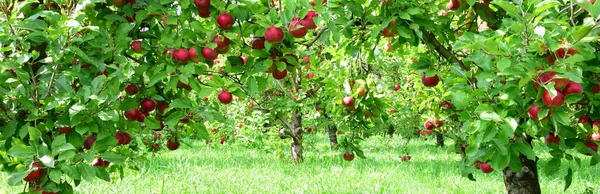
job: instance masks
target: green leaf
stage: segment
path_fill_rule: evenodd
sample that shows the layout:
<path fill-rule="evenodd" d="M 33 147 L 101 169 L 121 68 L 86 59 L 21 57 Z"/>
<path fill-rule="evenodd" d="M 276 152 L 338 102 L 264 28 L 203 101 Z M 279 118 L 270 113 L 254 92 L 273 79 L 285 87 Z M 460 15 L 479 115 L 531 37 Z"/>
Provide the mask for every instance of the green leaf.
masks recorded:
<path fill-rule="evenodd" d="M 96 177 L 100 178 L 100 179 L 105 181 L 110 182 L 110 176 L 106 170 L 107 169 L 97 166 L 93 169 L 95 169 L 95 173 Z"/>
<path fill-rule="evenodd" d="M 162 126 L 160 126 L 160 122 L 153 117 L 146 117 L 144 120 L 144 124 L 145 124 L 147 128 L 152 129 L 158 129 Z"/>
<path fill-rule="evenodd" d="M 54 168 L 54 158 L 46 155 L 45 155 L 42 157 L 38 159 L 44 164 L 44 166 L 52 168 Z"/>
<path fill-rule="evenodd" d="M 62 171 L 63 172 L 72 179 L 77 180 L 81 180 L 81 175 L 79 172 L 77 167 L 73 165 L 70 165 L 64 164 L 60 166 L 60 168 Z M 86 165 L 82 163 L 81 163 L 78 165 Z"/>
<path fill-rule="evenodd" d="M 105 152 L 102 156 L 103 159 L 112 163 L 119 164 L 123 163 L 128 158 L 125 156 L 117 153 L 111 152 Z"/>
<path fill-rule="evenodd" d="M 549 176 L 550 176 L 558 172 L 557 169 L 559 169 L 561 164 L 561 160 L 556 158 L 552 158 L 546 165 L 544 169 L 545 174 Z"/>
<path fill-rule="evenodd" d="M 94 167 L 84 163 L 79 163 L 77 166 L 77 170 L 83 179 L 89 182 L 93 181 L 94 177 L 96 176 Z"/>
<path fill-rule="evenodd" d="M 36 155 L 36 151 L 33 147 L 29 146 L 26 146 L 22 144 L 18 144 L 9 149 L 8 154 L 9 155 L 13 157 L 20 158 L 30 158 L 35 155 Z"/>
<path fill-rule="evenodd" d="M 571 168 L 569 168 L 567 172 L 567 174 L 564 179 L 565 179 L 565 184 L 564 191 L 566 191 L 570 186 L 572 182 L 572 178 L 573 172 Z"/>
<path fill-rule="evenodd" d="M 57 169 L 51 169 L 49 173 L 49 177 L 52 181 L 57 183 L 61 182 L 62 172 L 61 170 Z"/>
<path fill-rule="evenodd" d="M 536 155 L 530 145 L 528 145 L 522 142 L 517 142 L 513 144 L 512 143 L 511 147 L 515 147 L 518 151 L 524 155 L 530 160 L 534 160 L 536 159 Z"/>
<path fill-rule="evenodd" d="M 14 186 L 18 185 L 23 182 L 23 179 L 28 176 L 28 175 L 31 171 L 32 170 L 28 170 L 24 171 L 16 172 L 11 173 L 8 179 L 8 184 L 12 186 Z"/>
<path fill-rule="evenodd" d="M 193 122 L 192 125 L 196 133 L 196 136 L 205 140 L 210 140 L 210 136 L 204 124 L 200 122 Z"/>

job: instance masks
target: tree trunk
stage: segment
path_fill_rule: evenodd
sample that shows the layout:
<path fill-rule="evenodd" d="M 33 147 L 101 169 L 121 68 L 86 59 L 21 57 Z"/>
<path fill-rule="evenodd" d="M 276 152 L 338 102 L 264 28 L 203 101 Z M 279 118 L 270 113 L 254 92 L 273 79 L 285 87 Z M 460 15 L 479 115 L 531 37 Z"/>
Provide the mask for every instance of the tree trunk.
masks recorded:
<path fill-rule="evenodd" d="M 506 190 L 508 194 L 540 194 L 541 192 L 539 181 L 537 165 L 537 161 L 529 160 L 525 156 L 521 154 L 519 158 L 522 165 L 522 171 L 518 173 L 514 172 L 509 166 L 503 170 L 504 179 Z"/>
<path fill-rule="evenodd" d="M 387 133 L 390 137 L 391 138 L 392 138 L 395 131 L 395 129 L 393 125 L 390 125 L 388 128 Z"/>
<path fill-rule="evenodd" d="M 330 125 L 326 128 L 328 128 L 328 132 L 330 143 L 331 149 L 334 150 L 335 150 L 338 143 L 337 136 L 337 127 L 334 125 Z"/>
<path fill-rule="evenodd" d="M 444 137 L 442 133 L 438 132 L 436 132 L 436 146 L 443 147 L 444 147 Z"/>
<path fill-rule="evenodd" d="M 294 163 L 298 163 L 302 162 L 303 158 L 302 156 L 303 152 L 303 148 L 302 141 L 303 137 L 302 122 L 302 115 L 298 113 L 295 113 L 292 117 L 292 124 L 293 128 L 291 130 L 293 135 L 292 139 L 291 148 L 291 154 L 292 160 Z"/>

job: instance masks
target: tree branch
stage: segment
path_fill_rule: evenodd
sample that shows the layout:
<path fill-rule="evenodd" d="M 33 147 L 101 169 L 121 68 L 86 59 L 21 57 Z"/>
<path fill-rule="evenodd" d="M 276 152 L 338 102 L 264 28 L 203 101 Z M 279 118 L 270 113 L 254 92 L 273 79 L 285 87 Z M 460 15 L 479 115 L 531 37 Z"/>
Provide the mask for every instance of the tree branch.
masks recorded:
<path fill-rule="evenodd" d="M 313 39 L 314 40 L 312 40 L 306 44 L 304 45 L 308 48 L 312 46 L 321 36 L 328 28 L 329 27 L 325 27 L 321 28 L 319 32 L 317 34 Z"/>

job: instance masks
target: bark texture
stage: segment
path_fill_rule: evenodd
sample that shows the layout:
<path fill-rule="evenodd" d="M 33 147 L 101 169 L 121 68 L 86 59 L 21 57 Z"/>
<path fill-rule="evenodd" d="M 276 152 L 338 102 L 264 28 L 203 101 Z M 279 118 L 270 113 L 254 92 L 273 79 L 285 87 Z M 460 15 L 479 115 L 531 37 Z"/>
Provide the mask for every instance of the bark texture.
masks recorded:
<path fill-rule="evenodd" d="M 291 154 L 292 160 L 294 163 L 298 163 L 302 162 L 303 158 L 303 148 L 302 141 L 303 137 L 302 122 L 302 115 L 298 113 L 297 113 L 292 116 L 292 127 L 291 131 L 292 133 Z"/>
<path fill-rule="evenodd" d="M 444 137 L 442 133 L 438 132 L 436 132 L 436 146 L 443 147 L 444 147 Z"/>
<path fill-rule="evenodd" d="M 521 172 L 514 172 L 509 166 L 503 170 L 503 174 L 506 190 L 508 194 L 540 194 L 541 192 L 539 181 L 538 171 L 537 166 L 537 161 L 527 159 L 523 154 L 519 158 L 523 167 Z"/>
<path fill-rule="evenodd" d="M 337 127 L 334 125 L 330 125 L 326 128 L 328 128 L 328 133 L 330 142 L 330 146 L 332 150 L 336 149 L 337 143 L 338 145 L 337 134 Z"/>

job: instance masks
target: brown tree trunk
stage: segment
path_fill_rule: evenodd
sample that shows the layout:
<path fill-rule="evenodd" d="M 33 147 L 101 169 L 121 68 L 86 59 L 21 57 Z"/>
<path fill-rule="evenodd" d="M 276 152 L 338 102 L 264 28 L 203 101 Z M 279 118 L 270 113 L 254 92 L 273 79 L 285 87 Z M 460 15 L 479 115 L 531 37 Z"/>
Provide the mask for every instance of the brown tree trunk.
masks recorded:
<path fill-rule="evenodd" d="M 302 141 L 303 137 L 302 122 L 302 115 L 298 113 L 297 113 L 292 116 L 292 126 L 293 126 L 291 130 L 293 137 L 292 136 L 291 150 L 291 154 L 292 160 L 294 163 L 298 163 L 302 162 L 303 158 L 302 156 L 303 152 L 303 148 Z"/>
<path fill-rule="evenodd" d="M 326 128 L 328 128 L 328 132 L 330 143 L 331 149 L 334 150 L 335 150 L 338 143 L 337 136 L 337 127 L 334 125 L 330 125 Z"/>
<path fill-rule="evenodd" d="M 444 137 L 442 133 L 438 132 L 436 132 L 436 146 L 443 147 L 444 147 Z"/>
<path fill-rule="evenodd" d="M 527 159 L 524 155 L 520 155 L 519 159 L 523 167 L 521 172 L 514 172 L 509 166 L 503 170 L 504 179 L 506 190 L 508 194 L 540 194 L 541 192 L 539 181 L 537 165 L 537 161 Z"/>

